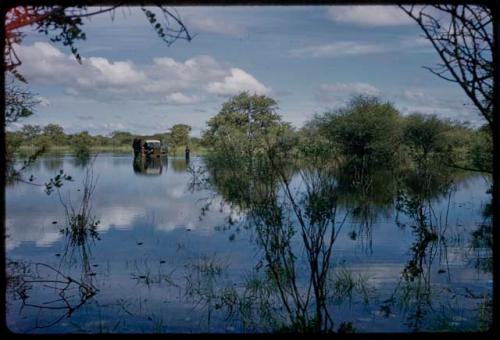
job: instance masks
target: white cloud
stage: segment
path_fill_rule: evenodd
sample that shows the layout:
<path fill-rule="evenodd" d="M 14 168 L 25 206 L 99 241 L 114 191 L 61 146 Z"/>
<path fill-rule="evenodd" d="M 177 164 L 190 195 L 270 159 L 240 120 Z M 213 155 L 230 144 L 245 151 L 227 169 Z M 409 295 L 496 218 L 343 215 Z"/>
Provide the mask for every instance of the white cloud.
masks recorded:
<path fill-rule="evenodd" d="M 346 99 L 351 95 L 364 94 L 377 96 L 381 94 L 380 90 L 374 86 L 366 83 L 360 82 L 355 82 L 353 83 L 344 83 L 322 84 L 319 87 L 316 93 L 316 98 L 323 102 L 333 102 Z"/>
<path fill-rule="evenodd" d="M 83 98 L 90 98 L 101 101 L 121 100 L 125 97 L 130 100 L 168 103 L 174 105 L 185 105 L 199 103 L 207 94 L 228 95 L 234 95 L 241 91 L 247 91 L 259 93 L 267 93 L 271 90 L 244 70 L 226 65 L 207 55 L 199 55 L 182 62 L 166 57 L 155 58 L 150 65 L 138 65 L 130 61 L 114 61 L 99 57 L 82 58 L 82 65 L 78 64 L 72 56 L 64 54 L 49 44 L 38 42 L 28 46 L 17 46 L 18 50 L 23 63 L 20 67 L 20 71 L 30 82 L 34 83 L 64 86 L 66 94 Z"/>
<path fill-rule="evenodd" d="M 104 58 L 90 57 L 92 58 L 88 58 L 89 66 L 88 68 L 93 71 L 94 75 L 98 78 L 94 78 L 89 81 L 89 77 L 79 78 L 78 80 L 83 80 L 85 84 L 90 83 L 101 82 L 105 85 L 115 85 L 119 86 L 124 84 L 137 85 L 147 80 L 147 76 L 143 72 L 136 70 L 134 65 L 130 61 L 124 62 L 117 61 L 113 63 Z"/>
<path fill-rule="evenodd" d="M 33 242 L 38 246 L 49 246 L 61 238 L 60 226 L 51 223 L 53 221 L 63 217 L 54 215 L 54 216 L 39 215 L 35 218 L 32 214 L 14 214 L 11 209 L 5 221 L 7 238 L 6 239 L 6 246 L 7 250 L 11 250 L 25 242 Z"/>
<path fill-rule="evenodd" d="M 208 92 L 220 95 L 235 95 L 243 91 L 248 91 L 252 93 L 263 94 L 269 93 L 270 89 L 258 81 L 251 75 L 240 69 L 236 68 L 231 68 L 231 74 L 225 77 L 224 77 L 223 81 L 219 81 L 208 84 L 207 88 Z"/>
<path fill-rule="evenodd" d="M 384 6 L 380 5 L 374 6 L 361 5 L 359 6 L 333 6 L 328 8 L 328 17 L 334 21 L 364 26 L 370 26 L 374 27 L 379 26 L 394 26 L 411 25 L 415 23 L 409 16 L 396 6 Z"/>
<path fill-rule="evenodd" d="M 111 228 L 122 229 L 130 229 L 133 222 L 143 211 L 137 207 L 131 206 L 121 207 L 123 206 L 106 206 L 102 207 L 98 210 L 99 216 L 98 214 L 100 222 L 98 230 L 101 232 L 105 231 Z"/>
<path fill-rule="evenodd" d="M 294 49 L 290 51 L 290 55 L 297 57 L 336 57 L 382 53 L 387 51 L 387 47 L 382 46 L 378 44 L 365 43 L 352 41 L 340 41 L 337 42 Z"/>
<path fill-rule="evenodd" d="M 200 102 L 202 98 L 201 98 L 197 96 L 191 96 L 183 95 L 185 94 L 179 92 L 175 92 L 166 96 L 166 102 L 173 105 L 181 105 L 194 104 Z"/>

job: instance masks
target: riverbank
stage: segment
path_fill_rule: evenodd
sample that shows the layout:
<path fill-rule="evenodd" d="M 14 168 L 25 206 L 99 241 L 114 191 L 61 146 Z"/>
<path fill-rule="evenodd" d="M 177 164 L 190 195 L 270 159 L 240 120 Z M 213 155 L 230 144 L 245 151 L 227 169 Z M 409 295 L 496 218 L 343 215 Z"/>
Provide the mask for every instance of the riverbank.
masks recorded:
<path fill-rule="evenodd" d="M 123 145 L 119 146 L 91 146 L 90 151 L 91 155 L 99 153 L 119 153 L 128 154 L 133 152 L 132 146 L 127 145 Z M 51 146 L 42 154 L 49 156 L 59 156 L 74 155 L 74 150 L 69 146 Z M 23 157 L 28 156 L 33 152 L 31 146 L 20 146 L 15 155 Z M 208 149 L 201 147 L 190 150 L 190 156 L 202 156 L 207 154 Z M 184 148 L 178 148 L 175 153 L 169 152 L 168 156 L 185 156 L 185 152 Z"/>

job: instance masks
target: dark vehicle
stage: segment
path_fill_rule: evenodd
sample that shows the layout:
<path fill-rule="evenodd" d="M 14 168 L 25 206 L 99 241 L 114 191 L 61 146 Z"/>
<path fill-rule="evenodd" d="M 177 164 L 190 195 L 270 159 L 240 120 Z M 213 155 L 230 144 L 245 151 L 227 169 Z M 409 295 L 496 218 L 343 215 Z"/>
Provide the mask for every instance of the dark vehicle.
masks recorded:
<path fill-rule="evenodd" d="M 134 155 L 144 155 L 148 156 L 159 157 L 167 153 L 164 146 L 160 140 L 152 139 L 138 138 L 134 138 L 133 143 Z"/>

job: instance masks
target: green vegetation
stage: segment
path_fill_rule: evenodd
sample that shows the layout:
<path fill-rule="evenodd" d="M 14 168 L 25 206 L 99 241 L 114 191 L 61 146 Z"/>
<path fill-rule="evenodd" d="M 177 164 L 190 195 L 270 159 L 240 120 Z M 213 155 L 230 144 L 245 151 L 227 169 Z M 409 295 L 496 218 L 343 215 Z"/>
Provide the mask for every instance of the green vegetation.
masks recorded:
<path fill-rule="evenodd" d="M 364 278 L 356 278 L 339 267 L 333 282 L 328 278 L 333 267 L 331 251 L 348 215 L 354 219 L 354 228 L 347 234 L 354 240 L 366 241 L 367 251 L 371 246 L 371 227 L 382 207 L 393 208 L 411 218 L 410 228 L 415 239 L 410 250 L 410 258 L 401 273 L 401 280 L 393 295 L 384 306 L 384 313 L 389 314 L 392 307 L 397 306 L 406 314 L 408 323 L 413 330 L 428 329 L 429 325 L 423 317 L 437 307 L 431 293 L 431 270 L 425 265 L 433 262 L 437 249 L 446 246 L 443 231 L 448 227 L 448 220 L 436 219 L 432 205 L 433 199 L 448 197 L 454 183 L 467 176 L 463 169 L 488 170 L 491 145 L 486 129 L 476 130 L 465 124 L 419 113 L 404 116 L 392 104 L 370 96 L 355 96 L 344 108 L 316 115 L 298 131 L 282 120 L 273 98 L 242 93 L 223 104 L 220 112 L 209 120 L 201 142 L 209 148 L 205 164 L 205 178 L 197 181 L 217 191 L 233 211 L 246 213 L 246 219 L 241 224 L 230 218 L 222 230 L 252 228 L 262 255 L 259 267 L 265 267 L 266 301 L 262 313 L 273 312 L 279 330 L 298 332 L 331 332 L 352 331 L 355 325 L 337 324 L 331 317 L 328 302 L 350 300 L 355 291 L 366 303 L 372 293 Z M 244 310 L 263 307 L 258 297 L 245 299 Z M 306 293 L 297 281 L 299 271 L 311 289 Z M 306 259 L 306 266 L 299 265 L 302 257 Z M 396 216 L 397 226 L 405 227 Z M 299 247 L 294 240 L 301 240 Z"/>
<path fill-rule="evenodd" d="M 177 152 L 177 149 L 182 146 L 187 147 L 189 146 L 189 133 L 191 130 L 191 126 L 184 124 L 175 124 L 170 130 L 167 136 L 167 140 L 169 148 L 174 156 Z"/>
<path fill-rule="evenodd" d="M 194 176 L 189 190 L 212 189 L 230 208 L 230 214 L 221 230 L 229 230 L 229 240 L 234 241 L 239 230 L 252 228 L 252 238 L 256 243 L 261 257 L 242 286 L 229 285 L 226 266 L 206 257 L 186 266 L 185 297 L 205 312 L 208 332 L 216 314 L 225 311 L 227 319 L 247 330 L 265 330 L 281 332 L 355 332 L 357 324 L 337 320 L 331 309 L 348 304 L 370 304 L 372 300 L 383 299 L 380 311 L 385 317 L 399 311 L 404 317 L 408 326 L 414 331 L 463 326 L 450 322 L 457 312 L 450 309 L 449 315 L 432 324 L 436 312 L 446 307 L 442 303 L 458 292 L 435 287 L 436 275 L 447 275 L 447 266 L 436 254 L 444 254 L 447 246 L 444 232 L 449 225 L 448 211 L 436 211 L 432 204 L 438 199 L 449 198 L 455 184 L 468 175 L 461 169 L 491 169 L 491 139 L 487 128 L 474 129 L 465 124 L 419 113 L 403 116 L 393 104 L 371 96 L 353 97 L 344 108 L 316 115 L 300 129 L 294 128 L 277 113 L 277 103 L 272 98 L 242 93 L 223 104 L 219 113 L 210 119 L 201 139 L 189 137 L 190 127 L 183 124 L 174 125 L 168 133 L 147 137 L 167 141 L 171 154 L 183 153 L 183 146 L 205 151 L 204 165 L 198 170 L 183 159 L 169 159 L 169 167 L 176 172 L 188 172 Z M 394 209 L 396 226 L 410 229 L 413 240 L 408 250 L 408 258 L 400 273 L 400 278 L 388 299 L 376 292 L 367 275 L 359 274 L 335 259 L 335 243 L 341 233 L 360 243 L 365 251 L 371 251 L 372 226 L 380 214 Z M 70 152 L 84 159 L 97 148 L 122 149 L 130 153 L 134 134 L 115 130 L 109 137 L 89 135 L 86 131 L 68 136 L 58 125 L 52 124 L 45 127 L 25 126 L 21 131 L 9 134 L 9 144 L 14 149 L 32 152 L 38 148 Z M 472 234 L 473 242 L 470 246 L 477 255 L 476 267 L 491 272 L 491 255 L 484 250 L 492 247 L 490 213 L 485 213 L 485 219 Z M 83 205 L 82 212 L 66 208 L 69 228 L 65 231 L 83 239 L 89 235 L 77 231 L 94 232 L 98 222 Z M 143 267 L 137 266 L 132 278 L 148 286 L 165 283 L 178 288 L 171 275 L 153 269 L 145 262 Z M 477 306 L 483 329 L 489 322 L 489 296 L 485 295 L 482 304 Z M 61 172 L 53 183 L 55 188 L 67 177 Z M 202 209 L 201 219 L 210 206 L 210 200 Z M 162 329 L 162 320 L 158 319 L 158 329 Z M 246 218 L 238 219 L 242 211 Z M 406 217 L 400 221 L 399 212 Z"/>
<path fill-rule="evenodd" d="M 207 122 L 207 129 L 203 132 L 201 143 L 209 150 L 218 150 L 223 149 L 235 155 L 245 149 L 247 154 L 251 153 L 258 154 L 260 150 L 279 135 L 280 148 L 285 146 L 283 142 L 290 143 L 286 152 L 300 157 L 319 156 L 330 159 L 338 164 L 343 164 L 353 169 L 360 168 L 389 168 L 403 165 L 411 167 L 411 163 L 437 162 L 447 166 L 491 173 L 492 153 L 492 141 L 490 132 L 486 126 L 478 129 L 472 128 L 468 124 L 419 113 L 403 116 L 394 105 L 372 96 L 354 96 L 344 108 L 317 115 L 297 131 L 288 123 L 281 120 L 281 116 L 276 113 L 277 105 L 273 99 L 265 96 L 251 96 L 247 93 L 242 93 L 222 105 L 221 111 Z M 210 157 L 215 157 L 217 153 L 212 152 Z M 278 150 L 274 149 L 274 157 Z"/>
<path fill-rule="evenodd" d="M 30 156 L 37 152 L 40 154 L 46 153 L 53 154 L 71 154 L 81 158 L 87 157 L 91 154 L 102 152 L 118 152 L 128 153 L 132 152 L 132 142 L 135 137 L 143 137 L 162 140 L 168 147 L 169 155 L 176 156 L 184 156 L 184 147 L 189 146 L 191 154 L 198 155 L 206 153 L 206 147 L 202 146 L 199 138 L 188 136 L 191 130 L 190 126 L 183 124 L 178 124 L 173 126 L 170 132 L 145 136 L 138 136 L 126 131 L 114 131 L 107 136 L 99 135 L 92 135 L 85 131 L 73 134 L 69 134 L 65 133 L 63 128 L 57 124 L 49 124 L 43 127 L 36 125 L 32 125 L 26 124 L 18 131 L 6 131 L 6 155 L 9 162 L 16 153 L 22 156 Z"/>
<path fill-rule="evenodd" d="M 169 155 L 182 156 L 187 146 L 192 154 L 204 155 L 221 148 L 232 154 L 258 154 L 262 147 L 269 147 L 274 143 L 281 148 L 288 142 L 289 154 L 327 158 L 352 169 L 371 168 L 388 168 L 405 163 L 435 161 L 459 168 L 491 172 L 492 164 L 492 138 L 488 128 L 473 129 L 466 124 L 419 113 L 403 116 L 393 104 L 371 96 L 356 96 L 343 108 L 316 115 L 298 130 L 282 120 L 275 100 L 265 96 L 252 96 L 247 93 L 241 93 L 222 105 L 220 112 L 208 120 L 207 127 L 200 138 L 188 136 L 192 128 L 185 124 L 174 124 L 168 132 L 145 136 L 138 136 L 126 131 L 114 131 L 107 136 L 90 134 L 86 131 L 68 135 L 58 124 L 49 124 L 44 127 L 36 125 L 24 125 L 19 131 L 6 131 L 7 161 L 16 153 L 30 155 L 37 152 L 68 153 L 81 157 L 98 152 L 130 152 L 133 138 L 140 137 L 159 139 L 168 146 Z"/>
<path fill-rule="evenodd" d="M 329 141 L 332 146 L 341 154 L 345 162 L 352 164 L 359 161 L 361 166 L 374 165 L 382 165 L 392 162 L 398 152 L 401 139 L 401 118 L 396 108 L 391 103 L 383 103 L 377 97 L 359 96 L 351 99 L 347 106 L 334 112 L 329 112 L 317 116 L 306 125 L 306 129 L 314 129 Z"/>

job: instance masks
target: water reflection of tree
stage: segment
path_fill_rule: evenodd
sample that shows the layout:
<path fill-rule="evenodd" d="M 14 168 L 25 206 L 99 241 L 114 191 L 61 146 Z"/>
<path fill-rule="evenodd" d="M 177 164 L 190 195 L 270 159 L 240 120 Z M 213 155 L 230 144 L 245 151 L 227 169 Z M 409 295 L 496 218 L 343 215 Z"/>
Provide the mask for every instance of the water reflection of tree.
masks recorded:
<path fill-rule="evenodd" d="M 20 313 L 25 308 L 32 308 L 36 310 L 36 317 L 34 326 L 27 331 L 44 328 L 49 328 L 57 324 L 66 318 L 70 318 L 72 314 L 88 302 L 97 293 L 97 289 L 92 285 L 77 279 L 62 272 L 61 270 L 47 264 L 39 263 L 30 264 L 17 261 L 8 261 L 7 266 L 7 287 L 14 295 L 14 299 L 21 299 Z"/>
<path fill-rule="evenodd" d="M 64 199 L 59 188 L 57 189 L 60 201 L 64 208 L 66 221 L 60 231 L 66 238 L 63 252 L 58 268 L 47 263 L 28 263 L 10 260 L 7 265 L 7 285 L 14 294 L 14 299 L 21 299 L 21 311 L 27 307 L 36 310 L 35 324 L 30 330 L 52 327 L 64 319 L 72 316 L 74 312 L 83 306 L 97 294 L 98 290 L 94 283 L 95 274 L 91 267 L 91 244 L 99 238 L 97 228 L 100 222 L 92 213 L 92 199 L 96 186 L 96 181 L 93 174 L 93 161 L 87 167 L 82 184 L 80 204 L 76 207 L 69 197 Z M 80 269 L 80 278 L 75 278 L 71 269 L 75 265 Z"/>
<path fill-rule="evenodd" d="M 493 214 L 491 201 L 484 206 L 482 214 L 484 219 L 478 225 L 476 229 L 471 232 L 471 239 L 469 247 L 471 251 L 472 265 L 481 272 L 492 275 L 493 271 L 493 258 L 492 254 L 493 250 L 493 237 L 492 230 L 493 226 L 492 217 Z M 479 308 L 480 320 L 479 329 L 483 331 L 491 328 L 493 320 L 493 299 L 491 295 L 486 295 L 482 297 L 480 296 L 475 298 L 482 298 L 482 302 Z M 491 194 L 491 188 L 488 193 Z"/>
<path fill-rule="evenodd" d="M 45 167 L 48 171 L 52 171 L 59 170 L 63 168 L 64 158 L 62 157 L 46 157 L 48 158 L 43 158 L 43 163 Z"/>
<path fill-rule="evenodd" d="M 263 315 L 275 314 L 275 329 L 319 332 L 352 330 L 350 322 L 335 328 L 328 303 L 332 294 L 325 283 L 333 268 L 332 257 L 333 245 L 348 215 L 352 216 L 359 229 L 349 232 L 352 239 L 360 238 L 370 250 L 373 223 L 381 212 L 395 206 L 399 213 L 396 217 L 397 225 L 404 227 L 398 215 L 408 216 L 415 239 L 410 248 L 410 258 L 402 273 L 396 291 L 383 307 L 387 312 L 396 296 L 408 306 L 410 328 L 420 330 L 428 310 L 433 308 L 431 273 L 434 259 L 439 257 L 440 263 L 447 263 L 446 231 L 451 190 L 458 176 L 442 165 L 442 161 L 450 157 L 451 140 L 441 144 L 442 135 L 426 127 L 434 124 L 434 119 L 415 117 L 419 131 L 413 131 L 411 124 L 400 131 L 396 111 L 390 104 L 362 98 L 354 100 L 349 110 L 317 117 L 308 127 L 297 134 L 274 113 L 274 101 L 264 98 L 250 98 L 243 94 L 224 104 L 220 113 L 209 121 L 206 137 L 213 149 L 206 158 L 208 188 L 221 195 L 231 208 L 247 216 L 242 223 L 252 230 L 264 257 L 257 266 L 265 269 L 260 290 L 267 298 Z M 433 201 L 449 199 L 445 215 L 434 210 Z M 333 284 L 348 291 L 355 286 L 350 275 L 344 275 L 347 284 Z M 406 137 L 405 147 L 399 148 L 400 134 Z M 189 171 L 197 178 L 204 171 Z M 195 179 L 190 187 L 195 189 L 200 181 Z M 228 218 L 228 229 L 237 223 Z M 271 308 L 274 302 L 281 306 L 278 310 Z M 445 273 L 450 271 L 439 268 L 438 274 Z"/>
<path fill-rule="evenodd" d="M 411 228 L 414 240 L 409 249 L 409 258 L 401 273 L 400 280 L 389 299 L 385 300 L 380 310 L 387 315 L 391 313 L 393 307 L 397 305 L 406 317 L 406 322 L 412 331 L 420 331 L 434 326 L 429 323 L 433 318 L 429 316 L 441 313 L 442 322 L 449 323 L 445 318 L 449 316 L 453 317 L 458 307 L 452 305 L 457 301 L 458 293 L 448 286 L 431 284 L 436 274 L 445 275 L 447 282 L 451 283 L 452 278 L 448 264 L 448 251 L 447 230 L 449 226 L 448 218 L 451 196 L 462 174 L 454 172 L 431 160 L 420 163 L 415 167 L 406 171 L 401 183 L 397 198 L 396 209 L 410 219 L 406 224 L 401 222 L 399 213 L 396 218 L 398 226 Z M 437 213 L 434 207 L 437 200 L 444 198 L 447 203 L 445 210 Z"/>
<path fill-rule="evenodd" d="M 74 167 L 79 168 L 84 168 L 90 163 L 93 158 L 89 155 L 79 155 L 81 156 L 76 156 L 72 158 L 72 162 Z"/>
<path fill-rule="evenodd" d="M 227 146 L 231 151 L 212 153 L 206 160 L 208 182 L 230 205 L 246 213 L 245 225 L 255 231 L 257 242 L 263 252 L 263 258 L 256 268 L 265 267 L 265 273 L 260 282 L 261 292 L 266 298 L 263 315 L 274 314 L 275 329 L 320 332 L 351 329 L 348 323 L 335 328 L 328 303 L 335 294 L 325 283 L 332 272 L 332 257 L 333 246 L 348 214 L 354 217 L 359 225 L 356 236 L 364 231 L 369 245 L 373 223 L 379 214 L 395 205 L 397 212 L 396 223 L 403 228 L 408 224 L 414 236 L 414 241 L 409 248 L 410 257 L 401 274 L 401 279 L 392 296 L 382 305 L 382 311 L 389 315 L 396 304 L 407 317 L 408 326 L 415 331 L 428 327 L 429 315 L 441 307 L 454 314 L 439 295 L 455 296 L 448 287 L 432 285 L 434 272 L 447 278 L 449 284 L 451 279 L 447 262 L 447 240 L 446 235 L 451 195 L 456 185 L 467 175 L 451 170 L 432 159 L 416 164 L 393 164 L 385 168 L 355 167 L 337 160 L 328 145 L 311 150 L 302 150 L 299 161 L 293 147 L 287 147 L 286 131 L 278 131 L 274 137 L 265 139 L 265 144 L 251 153 L 251 161 L 236 141 Z M 444 211 L 435 211 L 435 202 L 443 200 L 448 203 Z M 286 317 L 279 318 L 280 310 L 271 306 L 278 300 Z M 297 251 L 297 240 L 304 249 L 303 255 Z M 339 218 L 339 208 L 348 212 Z M 352 277 L 346 287 L 355 287 Z M 401 220 L 402 215 L 410 218 L 410 223 Z M 199 170 L 196 176 L 201 176 L 205 173 Z M 307 266 L 301 266 L 302 256 Z"/>
<path fill-rule="evenodd" d="M 264 286 L 272 289 L 274 295 L 267 298 L 268 303 L 278 303 L 281 307 L 276 309 L 266 304 L 266 310 L 281 311 L 281 315 L 274 315 L 277 330 L 308 332 L 324 332 L 350 329 L 344 325 L 335 325 L 328 303 L 328 281 L 331 269 L 331 261 L 334 244 L 345 222 L 347 212 L 339 216 L 338 203 L 338 182 L 332 174 L 336 169 L 331 157 L 312 157 L 299 167 L 293 153 L 293 138 L 286 127 L 279 127 L 260 141 L 260 148 L 256 148 L 249 154 L 246 145 L 235 142 L 226 145 L 230 150 L 224 149 L 217 153 L 213 153 L 207 160 L 207 167 L 211 182 L 226 201 L 244 211 L 247 217 L 244 223 L 255 231 L 257 243 L 262 251 L 263 257 L 256 268 L 264 268 Z M 294 178 L 295 173 L 301 180 Z M 300 249 L 304 249 L 303 255 Z"/>
<path fill-rule="evenodd" d="M 189 160 L 187 160 L 184 158 L 171 158 L 170 161 L 172 170 L 177 173 L 181 173 L 186 172 L 187 168 L 189 164 Z"/>
<path fill-rule="evenodd" d="M 76 207 L 70 197 L 64 198 L 58 188 L 58 194 L 60 202 L 64 209 L 66 220 L 63 228 L 59 231 L 66 236 L 66 242 L 61 262 L 66 261 L 70 263 L 74 261 L 81 264 L 82 277 L 82 281 L 91 284 L 93 275 L 90 263 L 91 251 L 91 244 L 96 240 L 100 239 L 97 229 L 100 222 L 93 213 L 92 201 L 98 179 L 94 177 L 93 167 L 95 159 L 87 165 L 82 183 L 82 189 L 79 189 L 81 194 L 80 202 Z"/>
<path fill-rule="evenodd" d="M 349 233 L 349 237 L 353 240 L 359 240 L 363 249 L 371 254 L 372 250 L 372 242 L 373 224 L 381 217 L 388 217 L 390 210 L 394 205 L 394 198 L 398 189 L 400 172 L 400 165 L 394 162 L 383 167 L 377 166 L 372 166 L 356 167 L 349 163 L 345 164 L 336 172 L 335 177 L 338 178 L 341 202 L 342 205 L 350 208 L 353 227 Z"/>

